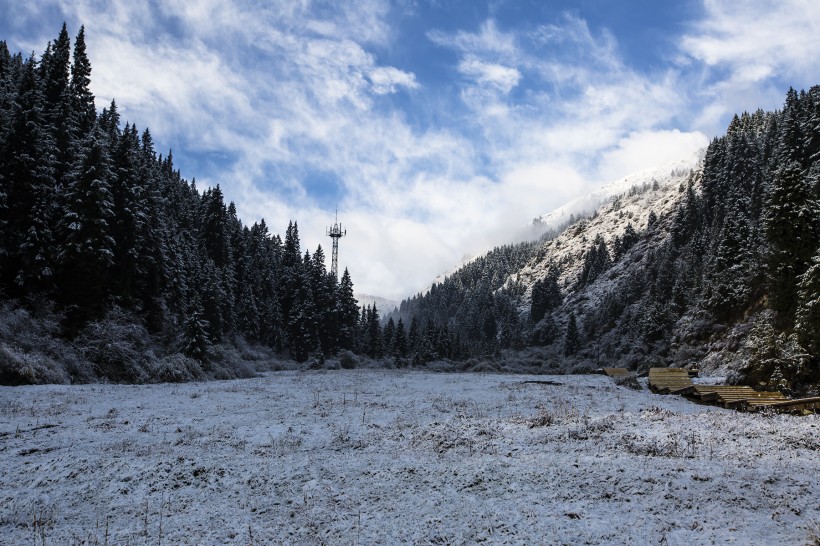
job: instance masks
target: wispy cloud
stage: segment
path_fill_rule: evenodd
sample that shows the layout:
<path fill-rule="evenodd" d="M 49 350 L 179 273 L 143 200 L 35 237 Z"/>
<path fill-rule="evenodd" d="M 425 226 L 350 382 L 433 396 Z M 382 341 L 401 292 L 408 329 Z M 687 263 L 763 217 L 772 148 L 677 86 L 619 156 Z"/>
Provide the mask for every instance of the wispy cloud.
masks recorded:
<path fill-rule="evenodd" d="M 508 93 L 517 85 L 521 78 L 521 74 L 518 69 L 504 66 L 499 64 L 483 61 L 473 56 L 468 56 L 459 63 L 458 69 L 461 73 L 477 82 L 479 85 L 488 86 L 504 94 Z"/>
<path fill-rule="evenodd" d="M 715 121 L 740 110 L 752 110 L 766 104 L 776 104 L 783 99 L 785 87 L 807 88 L 818 83 L 820 72 L 820 57 L 816 53 L 820 44 L 820 13 L 815 2 L 808 0 L 784 0 L 776 3 L 763 0 L 704 0 L 704 17 L 693 23 L 689 31 L 680 40 L 681 62 L 703 78 L 697 87 L 706 105 L 694 124 L 706 130 L 715 130 Z"/>

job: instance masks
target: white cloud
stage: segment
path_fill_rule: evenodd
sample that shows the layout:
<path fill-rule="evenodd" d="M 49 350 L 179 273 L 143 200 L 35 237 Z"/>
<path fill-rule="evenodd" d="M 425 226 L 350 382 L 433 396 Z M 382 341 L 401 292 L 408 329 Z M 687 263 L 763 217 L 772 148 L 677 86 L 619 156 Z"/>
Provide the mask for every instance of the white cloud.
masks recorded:
<path fill-rule="evenodd" d="M 820 10 L 812 0 L 784 0 L 777 2 L 762 0 L 704 0 L 704 15 L 680 41 L 680 49 L 690 59 L 695 61 L 694 70 L 703 70 L 703 81 L 698 84 L 696 91 L 707 105 L 696 121 L 698 128 L 715 133 L 725 130 L 725 124 L 734 113 L 761 107 L 769 109 L 781 106 L 788 87 L 805 88 L 817 84 L 820 77 L 820 57 L 816 54 L 820 41 Z"/>
<path fill-rule="evenodd" d="M 398 91 L 400 87 L 404 87 L 408 89 L 415 89 L 419 87 L 414 74 L 402 71 L 394 67 L 388 67 L 378 66 L 370 70 L 367 75 L 372 84 L 373 90 L 376 94 L 385 94 L 394 93 Z"/>
<path fill-rule="evenodd" d="M 517 54 L 518 47 L 516 43 L 516 37 L 514 33 L 500 31 L 494 19 L 488 19 L 481 27 L 477 33 L 472 33 L 464 31 L 459 31 L 453 34 L 434 29 L 426 33 L 429 39 L 439 45 L 452 48 L 464 52 L 471 52 L 476 54 L 489 55 L 501 58 L 513 56 Z"/>
<path fill-rule="evenodd" d="M 521 78 L 521 73 L 515 68 L 508 67 L 493 63 L 484 62 L 473 56 L 468 56 L 459 63 L 458 68 L 460 72 L 469 77 L 474 79 L 477 83 L 483 86 L 488 85 L 504 94 L 509 93 L 519 82 Z"/>
<path fill-rule="evenodd" d="M 598 169 L 602 179 L 616 180 L 653 164 L 658 165 L 671 162 L 691 155 L 708 145 L 709 139 L 703 134 L 699 132 L 682 132 L 675 129 L 666 131 L 637 131 L 619 140 L 616 147 L 603 153 Z"/>

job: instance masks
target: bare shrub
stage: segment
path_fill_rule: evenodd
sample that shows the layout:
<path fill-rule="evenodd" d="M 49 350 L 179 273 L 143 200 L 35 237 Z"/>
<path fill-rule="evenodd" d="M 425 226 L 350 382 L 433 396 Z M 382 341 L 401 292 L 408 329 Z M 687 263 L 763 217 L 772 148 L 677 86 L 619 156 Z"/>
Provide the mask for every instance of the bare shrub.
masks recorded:
<path fill-rule="evenodd" d="M 338 353 L 338 357 L 339 363 L 342 369 L 354 369 L 358 362 L 358 358 L 350 350 L 344 350 Z"/>
<path fill-rule="evenodd" d="M 674 432 L 660 436 L 646 436 L 635 433 L 627 433 L 622 436 L 620 442 L 626 451 L 634 455 L 679 458 L 685 457 L 690 458 L 695 456 L 699 440 L 694 434 L 690 435 Z"/>
<path fill-rule="evenodd" d="M 550 426 L 555 423 L 555 417 L 553 414 L 542 408 L 537 416 L 528 420 L 527 424 L 529 428 L 536 428 Z"/>
<path fill-rule="evenodd" d="M 808 546 L 820 546 L 820 523 L 811 523 L 808 527 L 807 541 L 806 544 Z"/>
<path fill-rule="evenodd" d="M 130 313 L 118 307 L 114 307 L 103 319 L 88 324 L 80 333 L 74 343 L 77 348 L 93 365 L 97 376 L 116 382 L 145 383 L 149 378 L 148 362 L 153 354 L 149 349 L 152 345 L 150 336 L 139 320 Z"/>
<path fill-rule="evenodd" d="M 178 383 L 192 381 L 200 378 L 202 374 L 202 370 L 199 362 L 184 355 L 179 353 L 175 353 L 156 360 L 150 365 L 150 372 L 152 381 L 157 382 Z"/>

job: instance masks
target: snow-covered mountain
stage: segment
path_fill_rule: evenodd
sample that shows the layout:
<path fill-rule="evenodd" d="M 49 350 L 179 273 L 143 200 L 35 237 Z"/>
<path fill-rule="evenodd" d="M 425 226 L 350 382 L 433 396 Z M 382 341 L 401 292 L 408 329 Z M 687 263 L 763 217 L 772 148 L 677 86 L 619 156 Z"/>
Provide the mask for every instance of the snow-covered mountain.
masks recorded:
<path fill-rule="evenodd" d="M 663 218 L 675 209 L 684 194 L 683 189 L 691 173 L 701 168 L 703 150 L 688 157 L 637 172 L 610 183 L 587 195 L 573 200 L 552 212 L 538 218 L 537 222 L 550 228 L 555 228 L 566 222 L 572 215 L 590 217 L 578 221 L 556 237 L 543 243 L 536 256 L 523 268 L 509 277 L 505 286 L 515 283 L 523 284 L 526 289 L 526 295 L 520 302 L 522 312 L 528 309 L 531 299 L 531 292 L 534 282 L 545 277 L 549 268 L 558 266 L 560 270 L 560 287 L 567 292 L 577 281 L 591 242 L 601 235 L 610 248 L 616 237 L 621 237 L 629 224 L 637 232 L 643 232 L 648 226 L 650 215 Z"/>
<path fill-rule="evenodd" d="M 375 306 L 383 316 L 393 311 L 400 304 L 397 301 L 373 295 L 358 293 L 353 295 L 358 302 L 359 307 Z"/>
<path fill-rule="evenodd" d="M 609 183 L 590 193 L 576 198 L 559 207 L 532 220 L 532 234 L 533 240 L 546 231 L 559 229 L 573 217 L 589 216 L 618 197 L 626 195 L 631 191 L 637 192 L 658 186 L 665 187 L 679 183 L 694 169 L 698 168 L 702 161 L 704 150 L 700 150 L 690 155 L 674 161 L 661 164 L 636 172 Z M 455 272 L 479 258 L 482 254 L 476 255 L 464 255 L 458 264 L 438 275 L 431 282 L 421 293 L 428 293 L 432 285 L 441 283 Z"/>
<path fill-rule="evenodd" d="M 659 185 L 665 185 L 676 182 L 682 175 L 686 175 L 691 170 L 698 167 L 702 161 L 705 150 L 699 150 L 691 155 L 672 162 L 662 164 L 639 171 L 607 184 L 592 192 L 574 199 L 552 211 L 534 219 L 533 223 L 537 226 L 549 229 L 557 229 L 568 221 L 571 216 L 583 216 L 588 215 L 616 197 L 624 194 L 636 187 Z"/>

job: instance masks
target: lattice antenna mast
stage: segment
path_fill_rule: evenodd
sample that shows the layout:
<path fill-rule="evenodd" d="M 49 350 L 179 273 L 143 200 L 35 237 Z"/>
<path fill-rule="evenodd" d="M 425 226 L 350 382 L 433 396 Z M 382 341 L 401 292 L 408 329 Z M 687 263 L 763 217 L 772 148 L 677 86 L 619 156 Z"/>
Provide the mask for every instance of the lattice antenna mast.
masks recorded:
<path fill-rule="evenodd" d="M 338 281 L 338 242 L 340 238 L 346 235 L 346 230 L 343 230 L 341 225 L 338 221 L 338 211 L 336 211 L 336 220 L 333 226 L 327 229 L 327 235 L 332 238 L 332 258 L 331 273 Z"/>

